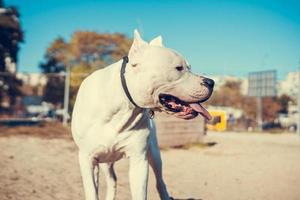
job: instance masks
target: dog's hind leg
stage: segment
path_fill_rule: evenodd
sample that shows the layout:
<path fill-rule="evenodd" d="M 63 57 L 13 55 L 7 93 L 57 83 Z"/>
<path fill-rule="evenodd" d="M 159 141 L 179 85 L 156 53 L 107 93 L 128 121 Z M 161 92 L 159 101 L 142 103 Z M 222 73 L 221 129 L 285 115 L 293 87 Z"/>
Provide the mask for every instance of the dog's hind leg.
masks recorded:
<path fill-rule="evenodd" d="M 83 183 L 85 195 L 85 200 L 99 200 L 98 195 L 98 188 L 99 184 L 98 182 L 99 172 L 99 168 L 98 163 L 94 163 L 96 162 L 89 156 L 83 153 L 79 152 L 79 161 L 80 167 Z"/>
<path fill-rule="evenodd" d="M 158 145 L 156 134 L 156 130 L 154 122 L 151 119 L 150 121 L 150 125 L 151 131 L 149 141 L 148 156 L 147 154 L 149 163 L 153 170 L 156 178 L 156 187 L 160 196 L 161 200 L 170 200 L 170 198 L 165 185 L 162 175 L 162 163 L 159 146 Z"/>
<path fill-rule="evenodd" d="M 116 192 L 117 182 L 116 182 L 117 180 L 114 169 L 113 163 L 101 163 L 100 166 L 100 168 L 103 172 L 105 176 L 107 185 L 106 200 L 115 200 Z"/>

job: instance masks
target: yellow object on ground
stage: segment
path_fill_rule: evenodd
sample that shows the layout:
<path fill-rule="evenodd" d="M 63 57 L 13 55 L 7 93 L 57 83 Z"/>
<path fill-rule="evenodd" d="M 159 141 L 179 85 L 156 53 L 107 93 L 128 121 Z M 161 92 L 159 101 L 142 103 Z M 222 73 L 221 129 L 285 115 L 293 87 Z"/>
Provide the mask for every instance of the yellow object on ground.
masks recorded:
<path fill-rule="evenodd" d="M 212 117 L 212 120 L 208 121 L 206 126 L 208 130 L 221 131 L 225 131 L 227 127 L 227 123 L 226 112 L 224 111 L 209 111 Z"/>

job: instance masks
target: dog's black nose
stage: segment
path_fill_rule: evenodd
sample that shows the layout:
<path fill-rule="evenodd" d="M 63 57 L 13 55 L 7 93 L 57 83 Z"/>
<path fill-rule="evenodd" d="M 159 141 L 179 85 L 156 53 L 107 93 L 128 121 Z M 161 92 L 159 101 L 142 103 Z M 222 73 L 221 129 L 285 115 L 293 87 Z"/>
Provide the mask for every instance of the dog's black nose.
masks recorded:
<path fill-rule="evenodd" d="M 214 81 L 213 80 L 208 78 L 204 78 L 203 81 L 208 87 L 213 88 L 214 86 Z"/>

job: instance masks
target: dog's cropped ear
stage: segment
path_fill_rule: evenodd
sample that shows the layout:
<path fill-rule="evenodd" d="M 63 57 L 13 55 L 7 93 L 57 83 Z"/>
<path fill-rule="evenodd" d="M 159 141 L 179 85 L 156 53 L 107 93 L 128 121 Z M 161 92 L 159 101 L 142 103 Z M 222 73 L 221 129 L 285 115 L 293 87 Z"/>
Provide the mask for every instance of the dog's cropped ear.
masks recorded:
<path fill-rule="evenodd" d="M 134 37 L 133 42 L 128 54 L 129 60 L 129 61 L 133 66 L 137 64 L 138 62 L 139 54 L 145 49 L 148 44 L 148 43 L 143 40 L 140 35 L 138 31 L 135 28 L 134 33 Z"/>
<path fill-rule="evenodd" d="M 153 46 L 158 46 L 163 47 L 162 38 L 162 36 L 159 36 L 157 37 L 152 40 L 151 40 L 149 44 Z"/>

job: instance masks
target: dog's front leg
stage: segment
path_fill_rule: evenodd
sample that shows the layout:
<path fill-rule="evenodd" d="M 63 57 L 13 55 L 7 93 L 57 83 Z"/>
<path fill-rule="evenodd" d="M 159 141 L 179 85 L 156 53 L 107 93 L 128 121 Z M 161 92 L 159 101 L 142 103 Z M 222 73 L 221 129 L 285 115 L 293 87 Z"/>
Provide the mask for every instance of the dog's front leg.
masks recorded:
<path fill-rule="evenodd" d="M 113 163 L 101 163 L 100 166 L 105 176 L 106 180 L 106 185 L 107 189 L 106 196 L 105 200 L 115 200 L 116 192 L 117 183 L 116 182 L 117 180 L 116 175 L 114 169 Z"/>
<path fill-rule="evenodd" d="M 98 179 L 99 167 L 97 163 L 93 163 L 93 159 L 89 156 L 83 153 L 79 152 L 79 161 L 80 167 L 83 183 L 85 195 L 85 200 L 98 200 Z"/>
<path fill-rule="evenodd" d="M 146 200 L 147 198 L 147 193 L 148 175 L 149 171 L 148 162 L 146 155 L 141 155 L 139 156 L 134 156 L 130 157 L 130 161 L 129 176 L 130 186 L 132 197 L 133 200 Z"/>
<path fill-rule="evenodd" d="M 169 194 L 168 194 L 166 186 L 163 179 L 162 170 L 162 163 L 159 146 L 158 145 L 156 133 L 156 129 L 155 124 L 153 120 L 150 120 L 150 128 L 151 128 L 149 140 L 148 157 L 149 163 L 151 166 L 153 170 L 156 180 L 156 187 L 159 194 L 161 200 L 170 200 Z"/>

